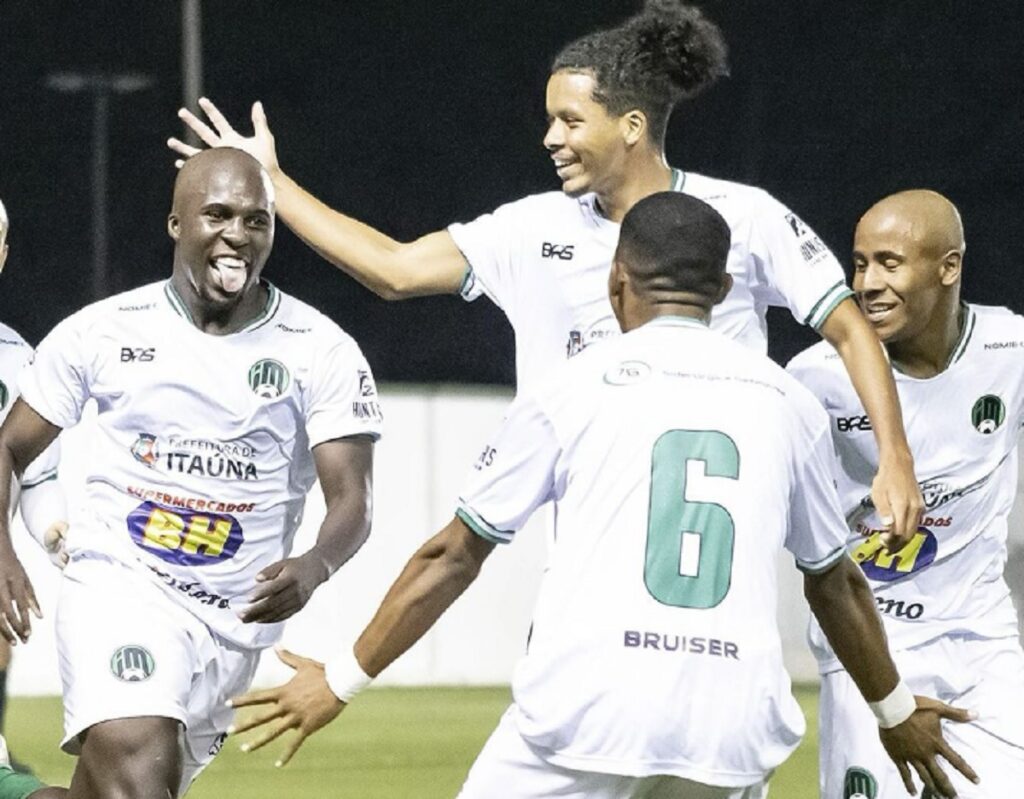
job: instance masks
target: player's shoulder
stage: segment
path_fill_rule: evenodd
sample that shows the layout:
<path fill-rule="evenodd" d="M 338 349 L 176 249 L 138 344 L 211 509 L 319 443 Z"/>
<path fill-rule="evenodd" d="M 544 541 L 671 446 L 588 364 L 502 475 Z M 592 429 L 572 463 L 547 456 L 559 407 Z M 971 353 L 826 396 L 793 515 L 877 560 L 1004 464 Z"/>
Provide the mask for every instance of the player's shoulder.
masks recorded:
<path fill-rule="evenodd" d="M 966 344 L 975 350 L 988 353 L 1006 353 L 1018 358 L 1024 348 L 1024 317 L 1005 307 L 972 304 L 966 305 L 968 316 L 966 323 L 965 335 L 971 338 Z"/>
<path fill-rule="evenodd" d="M 755 215 L 766 210 L 774 210 L 786 207 L 765 189 L 752 185 L 686 171 L 682 191 L 715 207 L 723 206 L 735 213 L 742 213 L 748 215 Z"/>
<path fill-rule="evenodd" d="M 147 316 L 158 312 L 162 303 L 166 303 L 165 292 L 166 280 L 148 284 L 101 299 L 84 306 L 61 321 L 55 329 L 74 330 L 83 335 L 106 329 L 127 322 L 147 325 Z"/>
<path fill-rule="evenodd" d="M 547 220 L 579 216 L 581 205 L 586 203 L 586 197 L 573 198 L 560 191 L 551 191 L 528 195 L 501 205 L 494 212 L 496 216 L 527 220 L 531 222 L 541 222 Z"/>
<path fill-rule="evenodd" d="M 341 346 L 359 349 L 355 339 L 330 317 L 305 301 L 272 286 L 271 290 L 277 295 L 271 299 L 272 304 L 276 300 L 277 308 L 268 319 L 267 327 L 273 335 L 287 340 L 298 348 L 312 350 L 323 350 Z"/>
<path fill-rule="evenodd" d="M 1 322 L 0 323 L 0 353 L 16 350 L 30 351 L 31 347 L 19 333 L 11 327 Z"/>
<path fill-rule="evenodd" d="M 816 373 L 845 373 L 845 368 L 838 352 L 828 341 L 822 340 L 807 348 L 796 355 L 786 364 L 786 371 L 792 375 L 800 375 Z"/>

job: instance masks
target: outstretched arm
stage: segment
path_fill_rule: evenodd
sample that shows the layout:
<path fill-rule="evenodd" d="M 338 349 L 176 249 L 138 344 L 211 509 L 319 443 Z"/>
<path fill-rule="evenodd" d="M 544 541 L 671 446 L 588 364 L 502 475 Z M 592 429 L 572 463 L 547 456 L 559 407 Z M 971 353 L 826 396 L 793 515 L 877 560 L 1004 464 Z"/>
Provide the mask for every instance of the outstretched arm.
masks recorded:
<path fill-rule="evenodd" d="M 369 677 L 375 677 L 423 636 L 476 578 L 483 563 L 495 545 L 477 536 L 457 517 L 414 554 L 388 592 L 372 620 L 357 640 L 353 653 L 343 653 L 340 659 Z M 247 751 L 259 748 L 291 728 L 298 732 L 276 765 L 286 764 L 306 738 L 335 718 L 347 706 L 330 688 L 323 664 L 282 651 L 280 659 L 297 670 L 291 681 L 277 688 L 250 693 L 232 700 L 233 707 L 265 705 L 267 710 L 229 731 L 241 732 L 272 723 L 258 738 L 242 747 Z"/>
<path fill-rule="evenodd" d="M 912 697 L 901 681 L 888 650 L 885 634 L 868 584 L 860 571 L 848 557 L 842 557 L 835 566 L 824 572 L 805 575 L 805 594 L 812 610 L 834 651 L 865 699 L 871 704 L 879 718 L 882 743 L 898 769 L 909 793 L 915 793 L 909 770 L 914 768 L 925 785 L 936 795 L 951 797 L 956 795 L 947 777 L 936 761 L 937 754 L 972 781 L 979 781 L 975 772 L 943 739 L 940 727 L 941 718 L 962 722 L 970 720 L 969 711 L 953 708 L 928 697 Z M 894 708 L 901 696 L 906 705 L 903 709 Z"/>
<path fill-rule="evenodd" d="M 899 401 L 891 370 L 878 337 L 863 316 L 853 299 L 847 298 L 836 307 L 818 330 L 839 353 L 872 425 L 879 450 L 879 468 L 872 485 L 872 500 L 884 524 L 890 525 L 890 532 L 882 537 L 888 549 L 898 552 L 916 533 L 923 508 L 923 500 L 914 472 L 914 465 L 905 434 Z"/>
<path fill-rule="evenodd" d="M 14 551 L 10 537 L 11 491 L 14 479 L 19 479 L 27 466 L 34 461 L 57 436 L 60 431 L 19 398 L 15 403 L 0 429 L 0 635 L 13 644 L 20 640 L 26 643 L 31 633 L 30 612 L 41 618 L 41 613 L 30 581 Z"/>
<path fill-rule="evenodd" d="M 278 162 L 275 143 L 261 103 L 255 103 L 252 108 L 253 136 L 245 137 L 238 133 L 211 101 L 203 98 L 198 102 L 214 127 L 208 125 L 185 108 L 178 111 L 181 118 L 209 147 L 228 146 L 244 150 L 261 162 L 270 175 L 275 187 L 277 213 L 294 232 L 323 257 L 381 297 L 390 300 L 419 296 L 458 293 L 465 278 L 467 263 L 447 231 L 435 232 L 410 243 L 399 242 L 367 225 L 330 208 L 302 188 L 283 171 Z M 167 141 L 170 148 L 186 158 L 199 151 L 174 137 Z"/>
<path fill-rule="evenodd" d="M 240 615 L 245 623 L 272 623 L 285 620 L 305 606 L 315 589 L 332 575 L 358 551 L 369 535 L 372 516 L 372 475 L 373 441 L 369 436 L 353 436 L 324 442 L 313 448 L 313 455 L 326 505 L 326 514 L 314 546 L 304 554 L 283 560 L 266 567 L 256 576 L 257 586 L 251 597 L 251 604 Z"/>

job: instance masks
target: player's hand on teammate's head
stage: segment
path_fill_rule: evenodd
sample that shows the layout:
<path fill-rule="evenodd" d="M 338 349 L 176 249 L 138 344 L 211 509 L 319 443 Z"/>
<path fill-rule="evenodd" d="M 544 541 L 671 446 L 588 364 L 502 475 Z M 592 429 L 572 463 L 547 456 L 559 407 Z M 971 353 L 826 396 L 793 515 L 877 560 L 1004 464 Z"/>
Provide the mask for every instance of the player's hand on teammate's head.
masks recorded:
<path fill-rule="evenodd" d="M 951 706 L 929 697 L 915 696 L 917 709 L 905 722 L 890 729 L 880 729 L 880 735 L 884 748 L 897 767 L 907 790 L 912 796 L 916 793 L 911 776 L 911 767 L 916 771 L 921 781 L 936 796 L 948 799 L 957 795 L 955 790 L 944 771 L 937 763 L 936 756 L 940 756 L 968 779 L 977 784 L 980 779 L 971 767 L 943 738 L 941 730 L 941 721 L 945 719 L 961 723 L 971 721 L 975 716 L 971 711 Z"/>
<path fill-rule="evenodd" d="M 284 752 L 274 764 L 278 767 L 286 765 L 308 736 L 320 729 L 335 718 L 347 706 L 333 694 L 327 682 L 323 664 L 311 659 L 296 655 L 279 647 L 276 652 L 280 660 L 297 672 L 288 683 L 271 689 L 252 691 L 230 700 L 229 705 L 234 708 L 249 707 L 260 707 L 260 711 L 243 722 L 229 726 L 228 733 L 233 735 L 259 728 L 264 728 L 257 738 L 242 744 L 242 751 L 255 751 L 289 730 L 295 730 L 297 734 L 287 745 Z"/>
<path fill-rule="evenodd" d="M 253 104 L 251 115 L 255 135 L 247 137 L 237 132 L 215 105 L 208 98 L 199 98 L 199 105 L 212 124 L 212 128 L 189 110 L 185 108 L 178 109 L 178 117 L 209 147 L 233 147 L 247 152 L 259 161 L 272 175 L 278 168 L 278 163 L 274 138 L 269 128 L 262 103 L 258 101 Z M 167 142 L 169 148 L 187 158 L 199 152 L 199 148 L 194 147 L 172 136 Z M 180 159 L 175 162 L 179 168 L 184 163 L 184 159 Z"/>
<path fill-rule="evenodd" d="M 304 607 L 317 587 L 332 574 L 325 563 L 314 549 L 300 556 L 279 561 L 261 570 L 256 576 L 257 586 L 249 598 L 250 605 L 238 615 L 244 623 L 274 623 L 286 620 Z"/>
<path fill-rule="evenodd" d="M 62 570 L 67 565 L 69 558 L 66 548 L 66 535 L 70 525 L 65 521 L 57 521 L 46 530 L 43 536 L 43 547 L 52 563 Z"/>
<path fill-rule="evenodd" d="M 16 645 L 18 641 L 27 642 L 31 634 L 31 614 L 41 619 L 42 615 L 30 581 L 14 551 L 8 543 L 0 553 L 0 633 L 11 645 Z"/>
<path fill-rule="evenodd" d="M 872 483 L 871 498 L 884 526 L 889 530 L 880 537 L 883 543 L 890 552 L 898 551 L 908 544 L 916 533 L 922 516 L 924 505 L 920 489 L 913 471 L 912 461 L 905 464 L 892 465 L 882 462 Z"/>

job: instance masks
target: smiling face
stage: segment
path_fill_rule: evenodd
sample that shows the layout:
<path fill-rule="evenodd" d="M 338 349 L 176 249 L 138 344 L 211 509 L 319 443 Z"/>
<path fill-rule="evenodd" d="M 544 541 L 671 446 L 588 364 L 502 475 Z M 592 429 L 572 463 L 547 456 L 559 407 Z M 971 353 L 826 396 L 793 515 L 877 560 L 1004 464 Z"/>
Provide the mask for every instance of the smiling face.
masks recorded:
<path fill-rule="evenodd" d="M 882 200 L 862 217 L 855 232 L 853 258 L 854 270 L 853 286 L 865 315 L 883 341 L 888 343 L 906 342 L 945 322 L 957 305 L 963 243 L 958 214 L 948 201 L 931 192 L 907 192 Z"/>
<path fill-rule="evenodd" d="M 596 84 L 592 74 L 562 70 L 551 75 L 547 84 L 546 101 L 548 129 L 543 142 L 553 161 L 564 192 L 571 196 L 578 196 L 588 192 L 607 192 L 621 181 L 626 168 L 628 152 L 627 138 L 632 134 L 625 118 L 611 115 L 602 104 L 592 98 Z"/>
<path fill-rule="evenodd" d="M 257 288 L 260 274 L 271 250 L 274 236 L 274 210 L 269 180 L 256 161 L 244 153 L 225 149 L 205 151 L 187 161 L 176 183 L 173 208 L 168 220 L 168 231 L 175 242 L 174 269 L 179 289 L 184 284 L 191 288 L 192 298 L 206 312 L 221 315 L 231 312 L 247 296 Z"/>

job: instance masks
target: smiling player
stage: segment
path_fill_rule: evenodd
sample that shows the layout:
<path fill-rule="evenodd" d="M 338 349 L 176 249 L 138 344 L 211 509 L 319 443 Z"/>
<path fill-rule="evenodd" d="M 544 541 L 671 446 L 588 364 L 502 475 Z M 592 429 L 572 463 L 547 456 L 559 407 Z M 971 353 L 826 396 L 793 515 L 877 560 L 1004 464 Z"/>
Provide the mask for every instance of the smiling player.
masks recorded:
<path fill-rule="evenodd" d="M 199 103 L 215 127 L 211 128 L 184 109 L 179 114 L 209 146 L 230 145 L 250 151 L 268 170 L 277 189 L 280 215 L 295 232 L 331 262 L 381 296 L 389 299 L 449 293 L 473 299 L 484 293 L 505 312 L 515 332 L 518 389 L 525 389 L 565 367 L 565 360 L 596 341 L 619 333 L 604 289 L 622 218 L 636 201 L 657 191 L 676 190 L 706 201 L 723 215 L 732 230 L 728 269 L 734 280 L 732 291 L 712 317 L 713 328 L 764 353 L 766 346 L 766 308 L 771 305 L 788 307 L 798 321 L 812 326 L 839 350 L 871 418 L 881 453 L 873 495 L 899 539 L 913 532 L 922 508 L 892 380 L 878 341 L 850 299 L 841 267 L 821 240 L 794 213 L 761 189 L 671 168 L 665 158 L 667 121 L 679 101 L 693 98 L 727 72 L 726 47 L 719 30 L 695 8 L 673 0 L 649 0 L 642 11 L 615 28 L 594 32 L 566 46 L 554 59 L 545 95 L 549 125 L 544 141 L 563 190 L 530 196 L 506 205 L 467 224 L 456 224 L 410 243 L 399 242 L 322 204 L 283 173 L 261 104 L 253 105 L 254 138 L 241 137 L 208 99 Z M 187 157 L 197 150 L 173 138 L 169 146 Z"/>
<path fill-rule="evenodd" d="M 273 191 L 265 172 L 250 155 L 226 148 L 202 154 L 179 173 L 167 229 L 175 243 L 172 277 L 88 306 L 59 324 L 41 344 L 34 364 L 22 377 L 22 394 L 0 431 L 0 508 L 6 518 L 9 482 L 64 428 L 76 424 L 90 398 L 99 406 L 92 442 L 87 509 L 74 519 L 56 622 L 65 710 L 65 750 L 80 755 L 69 792 L 70 797 L 178 797 L 220 749 L 231 715 L 224 701 L 249 684 L 261 649 L 278 640 L 282 622 L 303 607 L 315 589 L 354 554 L 369 533 L 372 449 L 380 428 L 380 414 L 368 366 L 354 341 L 328 319 L 260 278 L 274 239 Z M 35 602 L 30 583 L 9 547 L 7 525 L 0 521 L 0 604 L 5 638 L 27 640 L 31 630 L 27 611 Z M 307 492 L 319 476 L 328 508 L 315 547 L 299 557 L 288 558 Z M 0 799 L 64 796 L 64 792 L 0 769 Z"/>
<path fill-rule="evenodd" d="M 1019 643 L 1017 618 L 1003 574 L 1007 556 L 1007 520 L 1016 492 L 1019 436 L 1024 420 L 1024 319 L 1006 309 L 964 304 L 960 299 L 964 235 L 958 211 L 945 197 L 930 191 L 906 191 L 887 197 L 868 210 L 855 229 L 853 284 L 863 309 L 889 352 L 926 503 L 925 519 L 908 545 L 894 554 L 881 547 L 878 517 L 865 500 L 878 456 L 864 412 L 832 348 L 822 343 L 795 357 L 788 370 L 812 390 L 832 417 L 832 433 L 840 457 L 839 488 L 855 534 L 848 548 L 871 584 L 895 659 L 912 690 L 976 710 L 976 720 L 945 729 L 953 744 L 978 770 L 980 786 L 950 774 L 960 797 L 998 799 L 1019 795 L 1024 781 L 1024 656 Z M 898 773 L 881 749 L 870 713 L 818 629 L 811 632 L 821 672 L 821 777 L 823 799 L 847 799 L 855 789 L 869 799 L 894 797 L 909 775 Z"/>

